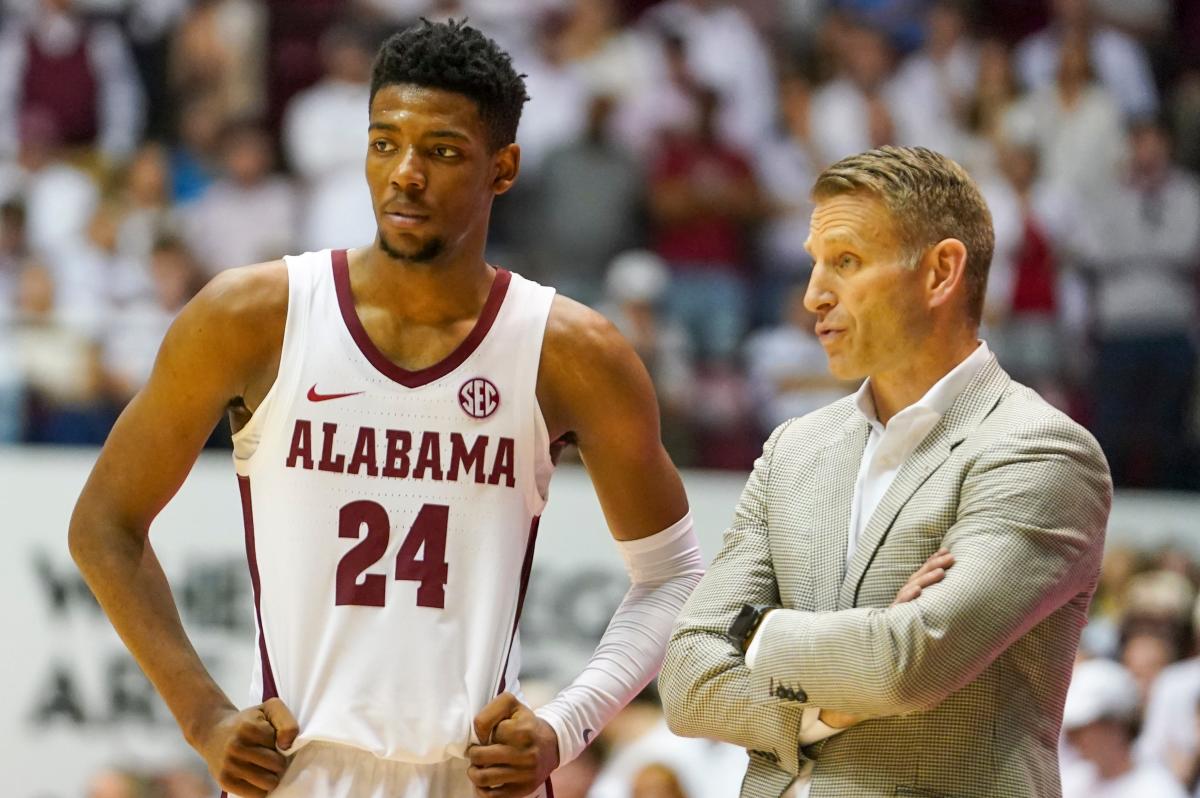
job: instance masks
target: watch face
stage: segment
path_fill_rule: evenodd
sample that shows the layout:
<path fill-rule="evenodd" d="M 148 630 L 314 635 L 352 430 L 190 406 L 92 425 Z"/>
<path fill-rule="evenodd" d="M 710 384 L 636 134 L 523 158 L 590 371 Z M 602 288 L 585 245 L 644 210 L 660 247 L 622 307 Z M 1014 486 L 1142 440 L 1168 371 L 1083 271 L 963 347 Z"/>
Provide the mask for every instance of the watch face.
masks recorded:
<path fill-rule="evenodd" d="M 750 605 L 743 605 L 743 607 L 732 623 L 729 629 L 729 636 L 740 644 L 753 628 L 755 622 L 760 612 L 754 607 Z"/>

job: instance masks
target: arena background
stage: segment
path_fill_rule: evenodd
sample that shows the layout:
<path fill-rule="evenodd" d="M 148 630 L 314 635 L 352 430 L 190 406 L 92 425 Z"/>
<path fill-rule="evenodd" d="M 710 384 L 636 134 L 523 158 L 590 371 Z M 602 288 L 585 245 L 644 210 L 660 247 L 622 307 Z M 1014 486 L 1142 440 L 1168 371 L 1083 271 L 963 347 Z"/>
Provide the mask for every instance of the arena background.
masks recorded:
<path fill-rule="evenodd" d="M 1200 776 L 1196 587 L 1200 584 L 1200 410 L 1196 401 L 1200 279 L 1200 4 L 1178 0 L 745 0 L 0 0 L 0 517 L 3 651 L 0 660 L 0 757 L 13 798 L 190 798 L 215 794 L 198 761 L 93 602 L 66 553 L 66 520 L 113 419 L 145 378 L 167 324 L 200 285 L 221 269 L 300 251 L 368 242 L 375 230 L 362 173 L 370 54 L 385 35 L 418 17 L 468 16 L 511 52 L 533 95 L 522 122 L 523 169 L 518 188 L 498 201 L 488 257 L 601 309 L 623 329 L 648 365 L 661 400 L 665 441 L 683 471 L 707 558 L 715 552 L 750 464 L 773 425 L 855 389 L 831 380 L 798 298 L 807 277 L 808 186 L 824 164 L 887 141 L 932 146 L 960 160 L 983 186 L 998 233 L 983 335 L 1009 370 L 1096 433 L 1110 459 L 1118 486 L 1102 582 L 1080 657 L 1120 660 L 1135 677 L 1143 729 L 1136 761 L 1167 766 L 1190 795 Z M 227 429 L 221 429 L 152 534 L 197 647 L 232 697 L 246 696 L 252 641 L 251 605 Z M 627 583 L 582 469 L 568 461 L 555 478 L 522 629 L 529 700 L 542 700 L 582 665 Z M 648 694 L 556 781 L 559 796 L 703 798 L 734 794 L 744 756 L 721 746 L 670 739 Z"/>

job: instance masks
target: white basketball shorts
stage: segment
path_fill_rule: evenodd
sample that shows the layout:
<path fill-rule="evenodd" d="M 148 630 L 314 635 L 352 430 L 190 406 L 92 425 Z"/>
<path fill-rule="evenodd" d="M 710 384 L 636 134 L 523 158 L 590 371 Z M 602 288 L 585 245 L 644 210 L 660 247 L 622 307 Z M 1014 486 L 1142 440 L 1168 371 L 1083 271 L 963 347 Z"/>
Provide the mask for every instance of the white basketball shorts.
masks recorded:
<path fill-rule="evenodd" d="M 295 752 L 279 786 L 270 793 L 270 798 L 475 798 L 474 788 L 467 776 L 468 761 L 464 759 L 453 759 L 434 764 L 415 764 L 383 759 L 363 750 L 343 745 L 311 741 Z M 546 785 L 531 794 L 533 798 L 553 798 L 552 788 Z"/>

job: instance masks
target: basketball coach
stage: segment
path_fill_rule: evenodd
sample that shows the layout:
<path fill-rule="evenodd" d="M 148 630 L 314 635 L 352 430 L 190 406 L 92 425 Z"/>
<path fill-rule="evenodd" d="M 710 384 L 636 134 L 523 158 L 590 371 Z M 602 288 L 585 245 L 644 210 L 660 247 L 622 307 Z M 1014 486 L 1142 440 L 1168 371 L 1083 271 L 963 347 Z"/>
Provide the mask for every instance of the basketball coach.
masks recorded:
<path fill-rule="evenodd" d="M 677 621 L 660 681 L 668 722 L 677 734 L 721 739 L 750 749 L 750 764 L 740 793 L 746 798 L 861 798 L 875 796 L 986 798 L 1061 795 L 1057 750 L 1063 707 L 1077 644 L 1097 579 L 1112 491 L 1106 461 L 1092 436 L 1025 386 L 1012 381 L 977 335 L 994 238 L 989 211 L 977 187 L 958 164 L 925 148 L 884 147 L 838 161 L 817 177 L 808 246 L 815 262 L 805 299 L 835 377 L 866 380 L 856 394 L 778 427 L 768 439 L 750 477 L 720 551 Z"/>

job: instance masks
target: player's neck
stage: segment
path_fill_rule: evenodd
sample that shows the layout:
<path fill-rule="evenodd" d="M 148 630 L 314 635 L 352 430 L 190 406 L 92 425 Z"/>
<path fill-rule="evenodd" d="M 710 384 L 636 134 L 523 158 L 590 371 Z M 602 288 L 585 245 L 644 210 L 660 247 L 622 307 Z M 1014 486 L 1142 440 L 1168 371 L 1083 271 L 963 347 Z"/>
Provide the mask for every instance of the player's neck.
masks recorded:
<path fill-rule="evenodd" d="M 455 321 L 479 312 L 489 293 L 496 272 L 483 258 L 482 248 L 468 253 L 449 253 L 431 262 L 416 263 L 392 258 L 375 246 L 350 250 L 348 254 L 351 282 L 356 302 L 386 308 L 398 317 L 426 324 Z"/>

